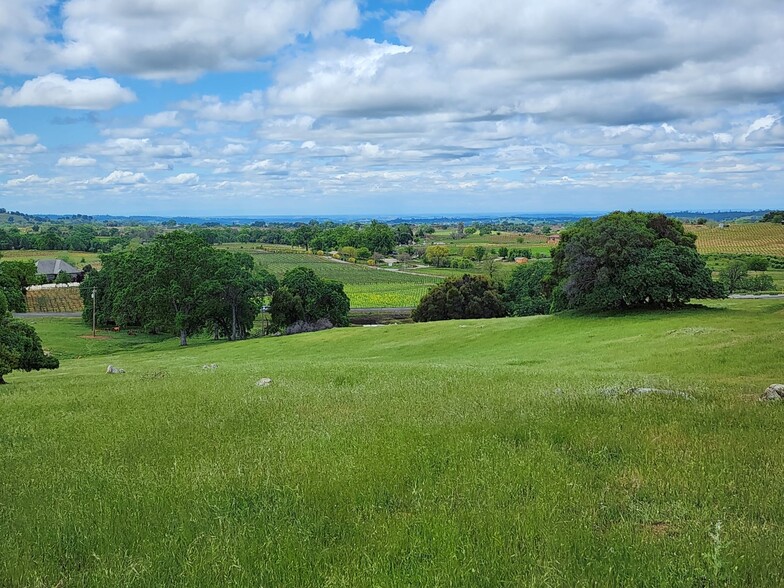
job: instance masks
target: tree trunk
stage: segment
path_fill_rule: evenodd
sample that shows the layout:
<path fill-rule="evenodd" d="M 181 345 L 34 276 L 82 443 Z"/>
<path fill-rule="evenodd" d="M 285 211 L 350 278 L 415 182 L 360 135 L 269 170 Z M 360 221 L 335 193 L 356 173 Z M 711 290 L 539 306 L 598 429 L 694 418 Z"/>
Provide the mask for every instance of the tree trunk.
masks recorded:
<path fill-rule="evenodd" d="M 4 380 L 4 379 L 2 374 L 0 374 L 0 385 L 3 385 L 8 383 Z"/>
<path fill-rule="evenodd" d="M 187 332 L 185 329 L 181 329 L 180 332 L 180 346 L 187 346 Z"/>
<path fill-rule="evenodd" d="M 236 305 L 232 303 L 232 327 L 231 340 L 236 342 L 237 338 L 237 326 Z"/>

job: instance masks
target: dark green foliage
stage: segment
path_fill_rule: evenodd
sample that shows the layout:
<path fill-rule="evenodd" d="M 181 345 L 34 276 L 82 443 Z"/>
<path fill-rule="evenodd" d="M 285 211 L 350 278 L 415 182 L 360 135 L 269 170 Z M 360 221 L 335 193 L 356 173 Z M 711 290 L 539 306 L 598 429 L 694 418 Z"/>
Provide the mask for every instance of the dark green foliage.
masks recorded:
<path fill-rule="evenodd" d="M 734 293 L 742 289 L 742 284 L 747 277 L 748 265 L 743 261 L 736 260 L 738 261 L 731 261 L 719 274 L 721 282 L 724 284 L 728 294 Z"/>
<path fill-rule="evenodd" d="M 755 255 L 748 259 L 747 264 L 748 270 L 755 271 L 766 271 L 769 266 L 769 261 L 765 256 Z"/>
<path fill-rule="evenodd" d="M 776 290 L 773 279 L 770 275 L 764 274 L 753 276 L 747 276 L 741 283 L 740 291 L 748 292 L 768 292 Z"/>
<path fill-rule="evenodd" d="M 34 262 L 18 262 L 4 262 L 0 263 L 0 292 L 4 295 L 8 309 L 12 312 L 26 312 L 26 306 L 24 288 L 38 282 Z"/>
<path fill-rule="evenodd" d="M 759 222 L 784 223 L 784 210 L 777 210 L 775 211 L 771 211 L 766 213 Z"/>
<path fill-rule="evenodd" d="M 695 244 L 696 236 L 685 232 L 682 223 L 663 214 L 628 212 L 615 212 L 595 220 L 584 219 L 562 232 L 561 241 L 553 251 L 553 275 L 558 284 L 554 302 L 556 310 L 563 307 L 591 310 L 619 309 L 646 306 L 666 308 L 682 305 L 690 299 L 719 297 L 723 295 L 722 287 L 712 281 L 709 269 L 696 251 Z"/>
<path fill-rule="evenodd" d="M 501 317 L 506 315 L 506 307 L 497 288 L 484 276 L 474 276 L 466 274 L 459 278 L 450 278 L 430 289 L 413 312 L 412 317 L 414 321 L 421 322 L 456 319 Z"/>
<path fill-rule="evenodd" d="M 253 260 L 249 255 L 216 250 L 198 235 L 178 231 L 157 237 L 151 244 L 132 251 L 102 256 L 103 270 L 89 273 L 81 287 L 81 293 L 85 306 L 83 317 L 89 323 L 92 319 L 92 292 L 95 287 L 97 300 L 96 317 L 98 324 L 138 325 L 150 332 L 174 332 L 180 335 L 181 345 L 187 345 L 187 337 L 209 327 L 232 340 L 246 337 L 260 308 L 265 286 L 253 275 Z"/>
<path fill-rule="evenodd" d="M 505 297 L 511 316 L 525 316 L 548 313 L 550 309 L 550 287 L 549 280 L 551 273 L 551 264 L 546 262 L 537 262 L 524 265 L 520 265 L 513 270 L 510 280 L 505 289 Z"/>
<path fill-rule="evenodd" d="M 57 275 L 54 282 L 56 284 L 67 284 L 72 281 L 71 276 L 66 272 L 61 270 Z"/>
<path fill-rule="evenodd" d="M 327 319 L 336 327 L 348 326 L 349 299 L 343 290 L 343 283 L 319 278 L 311 268 L 297 267 L 286 272 L 278 288 L 273 295 L 270 308 L 272 330 L 280 331 L 297 322 L 315 323 L 322 319 Z"/>
<path fill-rule="evenodd" d="M 8 304 L 4 295 L 0 291 L 0 384 L 5 384 L 3 377 L 14 370 L 22 370 L 27 371 L 45 369 L 55 369 L 59 367 L 59 361 L 54 357 L 44 354 L 40 339 L 32 326 L 22 321 L 13 319 L 8 310 Z"/>

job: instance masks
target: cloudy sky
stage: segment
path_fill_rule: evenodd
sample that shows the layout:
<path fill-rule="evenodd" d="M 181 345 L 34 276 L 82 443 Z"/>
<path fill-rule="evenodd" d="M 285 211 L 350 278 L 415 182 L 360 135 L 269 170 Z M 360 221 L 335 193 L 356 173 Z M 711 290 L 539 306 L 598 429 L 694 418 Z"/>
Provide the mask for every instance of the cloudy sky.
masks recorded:
<path fill-rule="evenodd" d="M 751 209 L 784 206 L 784 9 L 780 0 L 386 0 L 1 0 L 0 5 L 0 205 L 33 213 L 195 214 L 391 214 L 489 212 L 600 211 L 618 209 L 684 210 Z"/>

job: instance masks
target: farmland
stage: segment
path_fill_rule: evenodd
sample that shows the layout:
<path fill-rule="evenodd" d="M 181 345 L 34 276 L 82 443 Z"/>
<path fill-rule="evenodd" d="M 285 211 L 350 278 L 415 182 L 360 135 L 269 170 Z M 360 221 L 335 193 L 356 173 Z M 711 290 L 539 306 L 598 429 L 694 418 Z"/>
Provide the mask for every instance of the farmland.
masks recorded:
<path fill-rule="evenodd" d="M 246 251 L 253 255 L 259 267 L 263 267 L 280 278 L 288 270 L 298 266 L 310 268 L 321 277 L 338 281 L 344 284 L 344 289 L 350 300 L 351 306 L 357 308 L 404 307 L 415 306 L 431 286 L 440 281 L 440 277 L 412 275 L 408 273 L 374 268 L 360 264 L 344 263 L 301 252 L 278 250 L 270 251 L 254 249 Z"/>
<path fill-rule="evenodd" d="M 776 491 L 784 467 L 782 405 L 756 402 L 762 389 L 781 378 L 783 301 L 722 301 L 681 311 L 485 320 L 359 328 L 231 343 L 195 339 L 189 348 L 177 349 L 177 340 L 107 333 L 105 339 L 89 340 L 86 326 L 76 319 L 39 319 L 34 322 L 45 346 L 64 360 L 56 372 L 11 373 L 0 400 L 0 586 L 370 585 L 551 586 L 635 585 L 781 586 L 784 571 L 770 547 L 780 540 L 784 509 Z M 634 386 L 675 390 L 677 395 L 629 393 Z M 124 367 L 126 374 L 104 374 L 108 363 Z M 273 379 L 266 389 L 254 385 L 261 376 Z"/>
<path fill-rule="evenodd" d="M 81 312 L 83 309 L 83 304 L 78 287 L 70 286 L 72 287 L 61 287 L 46 289 L 28 289 L 25 296 L 26 300 L 27 312 Z"/>
<path fill-rule="evenodd" d="M 700 253 L 757 254 L 784 257 L 784 225 L 769 223 L 732 223 L 723 227 L 703 225 L 688 225 L 687 230 L 697 235 L 697 248 Z"/>

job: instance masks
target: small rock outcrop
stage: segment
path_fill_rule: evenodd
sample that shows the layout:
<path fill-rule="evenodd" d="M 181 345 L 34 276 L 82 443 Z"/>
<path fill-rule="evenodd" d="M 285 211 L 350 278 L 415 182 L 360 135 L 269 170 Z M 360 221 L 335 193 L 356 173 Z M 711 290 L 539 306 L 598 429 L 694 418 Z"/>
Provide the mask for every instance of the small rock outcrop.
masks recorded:
<path fill-rule="evenodd" d="M 210 364 L 206 364 L 202 366 L 202 369 L 205 370 L 213 370 L 217 369 L 218 365 L 214 363 Z"/>
<path fill-rule="evenodd" d="M 780 400 L 784 399 L 784 384 L 773 384 L 768 387 L 760 398 L 760 400 Z"/>
<path fill-rule="evenodd" d="M 272 384 L 272 379 L 270 378 L 261 378 L 261 379 L 257 381 L 255 385 L 259 387 L 266 387 Z"/>
<path fill-rule="evenodd" d="M 106 373 L 113 374 L 118 374 L 125 373 L 125 370 L 121 368 L 116 367 L 110 364 L 106 369 Z"/>

